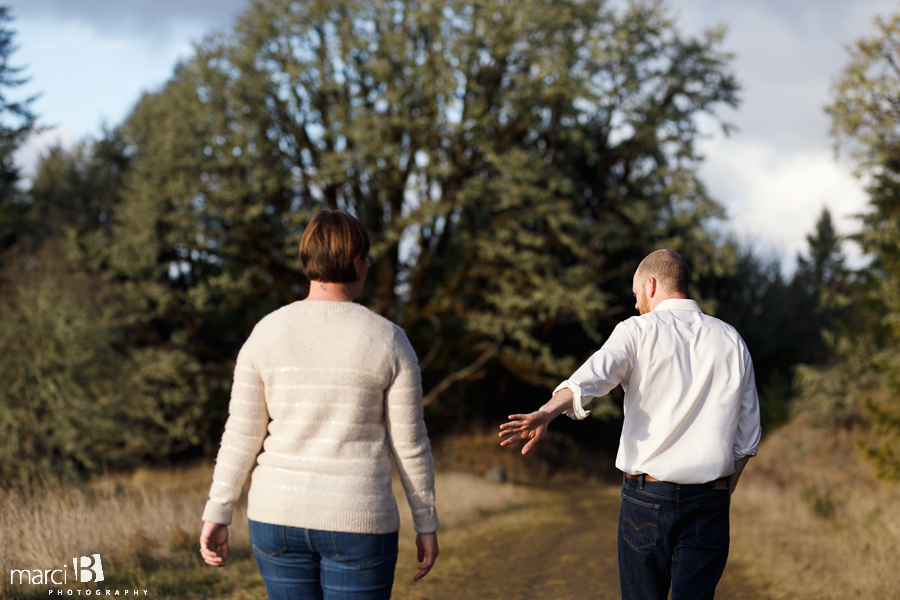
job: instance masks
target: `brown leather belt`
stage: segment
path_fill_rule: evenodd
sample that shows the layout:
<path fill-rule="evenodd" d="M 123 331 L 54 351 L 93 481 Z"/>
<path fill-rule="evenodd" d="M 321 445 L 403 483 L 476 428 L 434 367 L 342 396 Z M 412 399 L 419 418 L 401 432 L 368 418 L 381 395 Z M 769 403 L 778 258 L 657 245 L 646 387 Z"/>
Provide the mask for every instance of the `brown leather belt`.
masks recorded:
<path fill-rule="evenodd" d="M 636 480 L 640 480 L 643 476 L 644 481 L 655 482 L 665 482 L 647 475 L 635 475 L 626 473 L 625 476 L 627 479 Z M 716 490 L 723 489 L 727 489 L 728 477 L 723 477 L 714 481 Z"/>

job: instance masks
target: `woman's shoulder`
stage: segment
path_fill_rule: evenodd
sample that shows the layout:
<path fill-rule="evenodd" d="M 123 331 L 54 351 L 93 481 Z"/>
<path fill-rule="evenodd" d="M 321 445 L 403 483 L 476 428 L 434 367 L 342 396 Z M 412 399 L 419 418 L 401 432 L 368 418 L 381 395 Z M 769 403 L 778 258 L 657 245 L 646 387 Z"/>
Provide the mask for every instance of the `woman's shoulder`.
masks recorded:
<path fill-rule="evenodd" d="M 359 329 L 394 338 L 398 336 L 405 338 L 404 330 L 395 323 L 360 304 L 348 302 L 316 301 L 303 300 L 294 302 L 273 311 L 261 319 L 254 328 L 254 334 L 264 334 L 270 331 L 282 331 L 286 328 L 298 326 L 306 328 L 319 326 L 331 329 Z"/>

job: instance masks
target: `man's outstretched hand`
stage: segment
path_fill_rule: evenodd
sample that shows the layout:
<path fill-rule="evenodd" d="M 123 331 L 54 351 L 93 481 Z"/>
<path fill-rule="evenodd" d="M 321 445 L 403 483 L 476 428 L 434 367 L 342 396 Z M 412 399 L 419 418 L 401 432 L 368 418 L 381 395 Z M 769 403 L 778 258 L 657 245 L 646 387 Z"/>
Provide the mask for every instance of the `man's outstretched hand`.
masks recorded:
<path fill-rule="evenodd" d="M 520 441 L 528 440 L 521 452 L 526 455 L 536 443 L 543 437 L 552 418 L 547 412 L 541 410 L 528 414 L 517 414 L 508 416 L 509 421 L 500 425 L 500 437 L 511 436 L 501 442 L 502 447 Z"/>
<path fill-rule="evenodd" d="M 508 422 L 500 425 L 500 437 L 511 436 L 501 442 L 501 447 L 520 441 L 528 441 L 522 449 L 523 455 L 528 453 L 532 448 L 544 435 L 550 422 L 564 412 L 573 409 L 573 392 L 567 388 L 560 388 L 548 402 L 537 411 L 527 414 L 518 414 L 510 415 Z"/>

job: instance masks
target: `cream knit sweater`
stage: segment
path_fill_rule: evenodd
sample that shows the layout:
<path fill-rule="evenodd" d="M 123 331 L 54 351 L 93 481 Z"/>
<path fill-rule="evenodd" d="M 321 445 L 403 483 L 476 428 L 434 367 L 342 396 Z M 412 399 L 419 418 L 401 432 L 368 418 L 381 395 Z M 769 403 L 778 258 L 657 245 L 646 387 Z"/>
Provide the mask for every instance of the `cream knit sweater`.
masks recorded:
<path fill-rule="evenodd" d="M 432 533 L 440 526 L 434 506 L 433 462 L 423 416 L 420 376 L 416 355 L 402 329 L 356 303 L 301 300 L 271 313 L 258 323 L 237 357 L 229 412 L 203 520 L 230 525 L 233 508 L 249 471 L 254 469 L 248 497 L 248 518 L 256 521 L 311 529 L 363 533 L 389 533 L 399 530 L 399 515 L 391 484 L 392 455 L 412 512 L 416 532 Z"/>

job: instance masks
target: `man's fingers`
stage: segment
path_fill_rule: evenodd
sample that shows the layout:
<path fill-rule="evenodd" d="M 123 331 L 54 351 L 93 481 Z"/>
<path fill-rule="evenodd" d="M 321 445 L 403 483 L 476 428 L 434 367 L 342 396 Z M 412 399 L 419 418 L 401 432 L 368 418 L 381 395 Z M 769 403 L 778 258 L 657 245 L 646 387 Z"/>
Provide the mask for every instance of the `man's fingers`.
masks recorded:
<path fill-rule="evenodd" d="M 539 439 L 536 438 L 532 439 L 523 447 L 521 452 L 523 455 L 527 454 L 538 440 Z"/>
<path fill-rule="evenodd" d="M 510 422 L 514 422 L 517 421 L 519 422 L 528 420 L 530 415 L 524 414 L 516 414 L 512 415 L 509 415 L 508 418 Z"/>
<path fill-rule="evenodd" d="M 501 442 L 500 446 L 505 446 L 519 441 L 523 438 L 521 433 L 518 433 L 512 437 L 509 438 L 502 441 Z"/>

